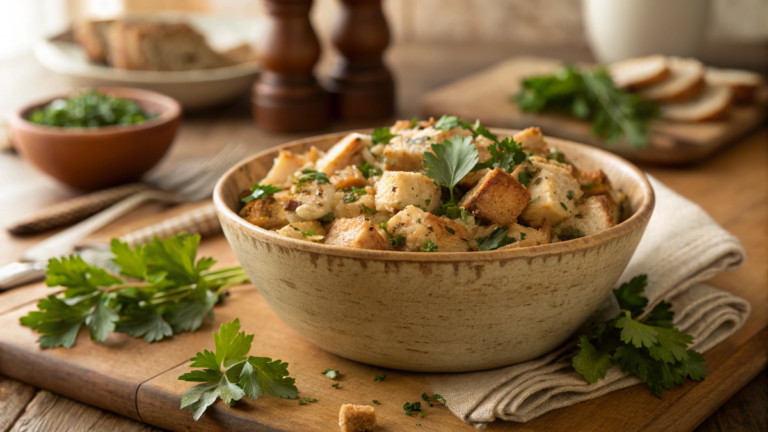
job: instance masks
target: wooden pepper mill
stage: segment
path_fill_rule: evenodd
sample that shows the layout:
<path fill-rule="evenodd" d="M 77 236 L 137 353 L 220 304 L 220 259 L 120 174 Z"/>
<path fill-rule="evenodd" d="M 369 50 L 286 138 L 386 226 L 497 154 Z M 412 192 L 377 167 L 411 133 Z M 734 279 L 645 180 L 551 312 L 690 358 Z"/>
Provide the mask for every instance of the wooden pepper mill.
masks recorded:
<path fill-rule="evenodd" d="M 313 0 L 266 0 L 265 3 L 269 18 L 265 32 L 258 45 L 258 50 L 263 69 L 259 79 L 254 85 L 252 98 L 253 112 L 257 124 L 264 129 L 272 131 L 287 132 L 320 129 L 328 124 L 330 115 L 329 95 L 320 87 L 313 74 L 313 69 L 320 56 L 320 44 L 308 18 Z"/>
<path fill-rule="evenodd" d="M 344 120 L 366 120 L 390 117 L 395 113 L 395 93 L 393 77 L 383 62 L 383 54 L 390 41 L 390 33 L 382 8 L 381 0 L 341 0 L 342 8 L 341 22 L 334 33 L 332 41 L 341 54 L 340 58 L 331 70 L 326 87 L 332 96 L 334 115 Z"/>

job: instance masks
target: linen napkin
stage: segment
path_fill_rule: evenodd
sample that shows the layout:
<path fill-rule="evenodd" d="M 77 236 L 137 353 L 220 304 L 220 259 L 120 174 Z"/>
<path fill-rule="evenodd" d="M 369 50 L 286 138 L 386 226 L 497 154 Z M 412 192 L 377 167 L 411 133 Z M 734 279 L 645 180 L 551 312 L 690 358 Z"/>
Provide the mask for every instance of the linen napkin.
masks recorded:
<path fill-rule="evenodd" d="M 700 283 L 724 271 L 734 270 L 740 266 L 745 256 L 739 241 L 721 227 L 699 207 L 671 190 L 653 178 L 649 178 L 656 195 L 656 207 L 641 242 L 621 278 L 620 284 L 643 272 L 649 276 L 645 294 L 649 301 L 648 311 L 662 300 L 672 304 L 677 328 L 695 337 L 692 347 L 702 352 L 711 348 L 738 330 L 750 314 L 750 304 L 745 300 L 730 293 Z M 553 410 L 598 397 L 609 392 L 641 383 L 640 378 L 623 373 L 616 367 L 609 368 L 605 378 L 590 384 L 571 367 L 574 340 L 546 355 L 530 361 L 499 369 L 459 374 L 443 374 L 432 376 L 431 389 L 443 396 L 449 409 L 464 421 L 482 430 L 496 418 L 511 421 L 526 422 Z M 612 294 L 606 302 L 613 301 L 614 317 L 619 311 Z"/>

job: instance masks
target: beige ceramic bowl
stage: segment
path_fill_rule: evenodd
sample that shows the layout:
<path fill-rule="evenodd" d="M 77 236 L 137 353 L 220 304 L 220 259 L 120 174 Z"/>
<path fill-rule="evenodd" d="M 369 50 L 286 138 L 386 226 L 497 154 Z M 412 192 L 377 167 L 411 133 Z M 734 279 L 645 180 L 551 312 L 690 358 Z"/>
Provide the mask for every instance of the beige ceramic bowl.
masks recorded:
<path fill-rule="evenodd" d="M 280 148 L 301 152 L 313 146 L 326 150 L 345 134 L 333 134 L 297 141 L 259 154 L 234 167 L 220 180 L 214 192 L 215 205 L 226 236 L 243 267 L 274 311 L 293 329 L 320 347 L 347 358 L 384 367 L 425 372 L 459 372 L 494 368 L 529 360 L 552 350 L 566 340 L 602 302 L 616 283 L 643 235 L 654 206 L 654 193 L 642 171 L 613 154 L 588 146 L 548 137 L 548 141 L 582 169 L 603 169 L 615 186 L 628 194 L 632 217 L 617 226 L 598 234 L 566 242 L 510 250 L 461 253 L 419 253 L 359 250 L 313 243 L 282 237 L 251 224 L 238 217 L 240 193 L 265 176 Z M 516 131 L 499 129 L 493 132 L 505 137 Z"/>

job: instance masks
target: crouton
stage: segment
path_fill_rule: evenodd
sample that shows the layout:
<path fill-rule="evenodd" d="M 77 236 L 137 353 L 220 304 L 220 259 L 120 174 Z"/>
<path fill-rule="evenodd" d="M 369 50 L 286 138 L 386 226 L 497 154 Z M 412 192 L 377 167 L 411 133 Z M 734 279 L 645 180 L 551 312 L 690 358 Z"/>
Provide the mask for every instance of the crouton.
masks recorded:
<path fill-rule="evenodd" d="M 426 136 L 418 138 L 408 138 L 404 136 L 398 136 L 388 145 L 384 149 L 385 162 L 384 169 L 391 171 L 417 171 L 422 169 L 423 157 L 424 152 L 431 151 L 431 144 L 434 143 L 432 136 Z"/>
<path fill-rule="evenodd" d="M 389 250 L 389 242 L 382 237 L 371 222 L 362 216 L 352 218 L 339 218 L 334 220 L 329 227 L 324 243 L 334 245 L 360 249 L 381 250 Z"/>
<path fill-rule="evenodd" d="M 322 217 L 333 210 L 333 204 L 335 196 L 335 190 L 332 184 L 328 183 L 307 182 L 296 188 L 293 194 L 289 196 L 289 200 L 286 204 L 287 218 L 289 222 L 297 222 L 318 219 Z"/>
<path fill-rule="evenodd" d="M 608 200 L 605 196 L 601 195 L 588 198 L 576 206 L 576 214 L 572 217 L 554 226 L 555 235 L 561 240 L 582 237 L 598 233 L 616 225 L 610 211 Z"/>
<path fill-rule="evenodd" d="M 531 199 L 531 193 L 509 174 L 499 168 L 495 168 L 484 176 L 460 201 L 459 206 L 471 212 L 481 220 L 503 226 L 516 222 L 517 218 Z"/>
<path fill-rule="evenodd" d="M 282 228 L 289 223 L 286 216 L 286 211 L 284 207 L 288 200 L 287 198 L 283 198 L 277 199 L 273 197 L 269 197 L 265 199 L 259 199 L 248 202 L 240 211 L 239 215 L 249 222 L 255 225 L 269 230 Z"/>
<path fill-rule="evenodd" d="M 376 427 L 376 416 L 374 407 L 366 405 L 343 404 L 340 409 L 339 416 L 339 425 L 342 432 L 368 432 L 373 431 Z"/>
<path fill-rule="evenodd" d="M 352 218 L 362 215 L 367 217 L 371 215 L 371 211 L 375 211 L 375 204 L 374 191 L 372 187 L 368 187 L 361 190 L 356 191 L 350 190 L 345 191 L 337 190 L 334 198 L 333 211 L 336 218 Z"/>
<path fill-rule="evenodd" d="M 352 165 L 353 166 L 348 166 L 342 170 L 338 171 L 330 177 L 330 180 L 336 190 L 348 189 L 352 187 L 362 188 L 367 185 L 367 180 L 362 173 L 356 166 Z"/>
<path fill-rule="evenodd" d="M 545 219 L 554 225 L 574 215 L 575 211 L 575 203 L 583 194 L 579 184 L 573 176 L 560 169 L 541 169 L 527 184 L 532 198 L 520 217 L 531 226 L 537 228 L 543 224 Z"/>
<path fill-rule="evenodd" d="M 530 164 L 536 169 L 546 169 L 550 171 L 562 173 L 569 175 L 574 176 L 574 170 L 573 166 L 565 163 L 560 162 L 552 158 L 541 157 L 539 156 L 534 156 L 529 158 Z"/>
<path fill-rule="evenodd" d="M 549 153 L 548 143 L 544 139 L 543 135 L 538 127 L 530 127 L 512 136 L 514 141 L 521 144 L 524 150 L 529 153 L 533 153 L 537 155 L 545 155 Z"/>
<path fill-rule="evenodd" d="M 461 252 L 469 250 L 470 236 L 465 226 L 449 219 L 442 218 L 430 213 L 425 212 L 416 206 L 409 206 L 392 217 L 387 223 L 387 231 L 395 238 L 400 236 L 404 237 L 405 251 L 420 251 L 428 241 L 437 246 L 436 252 Z"/>
<path fill-rule="evenodd" d="M 433 180 L 420 173 L 392 171 L 385 171 L 380 179 L 375 185 L 376 194 L 375 198 L 377 211 L 387 211 L 395 213 L 409 205 L 414 205 L 426 208 L 428 212 L 433 211 L 440 206 L 441 191 Z"/>
<path fill-rule="evenodd" d="M 277 158 L 275 158 L 272 167 L 265 177 L 260 183 L 264 184 L 281 185 L 286 185 L 290 183 L 290 176 L 303 167 L 309 160 L 303 156 L 287 151 L 281 150 L 278 154 Z"/>
<path fill-rule="evenodd" d="M 330 176 L 347 166 L 351 163 L 353 157 L 358 151 L 362 149 L 364 142 L 361 138 L 360 134 L 353 133 L 346 136 L 337 143 L 323 156 L 317 160 L 316 164 L 318 170 Z"/>
<path fill-rule="evenodd" d="M 515 223 L 508 226 L 506 237 L 514 239 L 514 243 L 504 246 L 498 249 L 509 249 L 541 245 L 549 243 L 551 235 L 551 228 L 545 220 L 541 227 L 538 229 L 523 226 Z M 489 237 L 498 226 L 494 224 L 477 227 L 474 231 L 472 240 L 470 242 L 470 246 L 472 250 L 478 250 L 479 239 L 483 237 Z"/>
<path fill-rule="evenodd" d="M 315 242 L 321 241 L 326 234 L 326 231 L 318 221 L 305 221 L 303 222 L 296 222 L 289 224 L 278 231 L 278 234 L 285 237 Z"/>

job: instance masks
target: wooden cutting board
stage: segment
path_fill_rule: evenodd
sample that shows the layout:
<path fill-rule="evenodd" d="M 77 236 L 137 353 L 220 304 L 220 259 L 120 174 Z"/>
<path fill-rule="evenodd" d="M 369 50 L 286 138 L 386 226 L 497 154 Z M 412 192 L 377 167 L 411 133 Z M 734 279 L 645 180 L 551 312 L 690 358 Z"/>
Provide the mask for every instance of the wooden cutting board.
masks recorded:
<path fill-rule="evenodd" d="M 432 116 L 438 118 L 444 114 L 455 115 L 470 120 L 478 119 L 487 126 L 522 129 L 531 126 L 540 126 L 545 134 L 606 148 L 630 160 L 663 164 L 681 164 L 699 161 L 748 133 L 763 123 L 768 115 L 768 92 L 762 92 L 756 105 L 735 106 L 724 120 L 696 123 L 669 122 L 660 120 L 653 122 L 650 128 L 650 142 L 648 148 L 634 149 L 623 143 L 608 145 L 590 133 L 590 123 L 562 114 L 534 114 L 521 111 L 509 97 L 519 92 L 521 80 L 530 76 L 550 74 L 562 65 L 562 60 L 534 57 L 516 57 L 427 93 L 422 100 L 421 110 L 424 117 Z"/>

